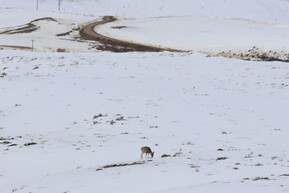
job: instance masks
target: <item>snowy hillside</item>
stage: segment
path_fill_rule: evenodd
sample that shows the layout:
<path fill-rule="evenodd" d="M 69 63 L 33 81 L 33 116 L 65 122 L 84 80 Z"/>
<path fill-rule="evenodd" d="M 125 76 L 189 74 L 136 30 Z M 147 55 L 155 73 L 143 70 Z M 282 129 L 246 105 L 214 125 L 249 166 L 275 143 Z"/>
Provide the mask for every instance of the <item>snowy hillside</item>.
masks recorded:
<path fill-rule="evenodd" d="M 142 44 L 146 44 L 182 50 L 196 51 L 211 54 L 216 54 L 229 51 L 237 53 L 246 51 L 256 47 L 264 51 L 284 52 L 288 53 L 289 49 L 289 42 L 286 41 L 289 39 L 289 25 L 281 23 L 276 23 L 262 22 L 254 20 L 236 19 L 232 19 L 217 17 L 184 16 L 182 17 L 160 17 L 129 20 L 120 20 L 116 22 L 109 23 L 105 25 L 97 26 L 96 31 L 107 36 L 123 40 L 136 42 Z M 118 29 L 120 25 L 122 29 Z"/>
<path fill-rule="evenodd" d="M 289 118 L 289 62 L 244 61 L 238 55 L 225 55 L 236 59 L 191 52 L 126 52 L 125 46 L 132 42 L 195 51 L 203 44 L 207 50 L 213 50 L 215 46 L 224 46 L 222 50 L 245 49 L 256 45 L 271 54 L 270 50 L 279 50 L 284 58 L 288 55 L 289 2 L 285 0 L 178 0 L 63 0 L 58 13 L 58 0 L 39 0 L 39 11 L 35 10 L 36 0 L 0 0 L 0 193 L 179 193 L 243 192 L 256 193 L 289 192 L 289 186 Z M 140 159 L 142 146 L 149 146 L 155 153 L 154 158 Z M 84 28 L 91 24 L 99 23 L 91 29 L 99 41 L 84 35 Z M 106 47 L 113 46 L 125 53 L 117 53 L 104 51 Z M 104 24 L 105 15 L 114 16 L 119 20 Z M 114 38 L 113 42 L 109 37 L 100 38 L 103 34 Z M 174 31 L 165 33 L 172 26 Z M 230 31 L 230 36 L 222 33 Z"/>
<path fill-rule="evenodd" d="M 208 192 L 212 188 L 237 192 L 277 192 L 289 189 L 287 175 L 289 171 L 288 142 L 289 132 L 287 128 L 288 103 L 289 67 L 283 63 L 259 63 L 220 58 L 207 58 L 203 55 L 162 53 L 158 54 L 115 54 L 111 53 L 83 54 L 51 54 L 1 51 L 1 69 L 8 67 L 4 72 L 8 74 L 1 80 L 1 137 L 6 138 L 1 140 L 1 192 L 54 192 L 172 192 L 187 191 Z M 156 153 L 155 158 L 146 164 L 95 170 L 106 165 L 137 162 L 140 157 L 140 146 L 149 145 Z M 177 155 L 178 157 L 160 158 L 161 154 Z"/>
<path fill-rule="evenodd" d="M 244 18 L 258 20 L 262 20 L 274 22 L 289 22 L 289 4 L 288 0 L 211 0 L 177 0 L 179 1 L 171 0 L 112 0 L 63 0 L 61 6 L 61 11 L 74 14 L 81 14 L 97 16 L 110 15 L 128 17 L 168 16 L 183 16 L 192 15 L 213 16 L 217 16 L 235 18 Z M 0 0 L 0 4 L 1 8 L 17 8 L 36 9 L 36 0 Z M 54 12 L 58 10 L 58 0 L 39 0 L 39 10 L 49 10 Z"/>

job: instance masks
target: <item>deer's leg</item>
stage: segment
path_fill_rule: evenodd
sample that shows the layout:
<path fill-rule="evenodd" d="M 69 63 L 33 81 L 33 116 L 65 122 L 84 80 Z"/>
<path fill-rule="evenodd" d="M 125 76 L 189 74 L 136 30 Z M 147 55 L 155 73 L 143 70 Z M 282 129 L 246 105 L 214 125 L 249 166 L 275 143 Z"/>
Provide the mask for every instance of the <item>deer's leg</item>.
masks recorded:
<path fill-rule="evenodd" d="M 144 153 L 142 151 L 141 155 L 141 159 L 143 159 L 143 155 Z"/>

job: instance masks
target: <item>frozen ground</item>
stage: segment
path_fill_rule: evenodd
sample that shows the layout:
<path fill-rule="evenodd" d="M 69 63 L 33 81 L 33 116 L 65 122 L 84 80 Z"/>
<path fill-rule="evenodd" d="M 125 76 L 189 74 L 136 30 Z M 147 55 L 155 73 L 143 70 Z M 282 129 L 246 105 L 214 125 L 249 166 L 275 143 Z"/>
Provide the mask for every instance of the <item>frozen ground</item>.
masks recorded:
<path fill-rule="evenodd" d="M 98 20 L 105 15 L 114 15 L 121 20 L 101 26 L 97 26 L 96 31 L 110 37 L 136 43 L 188 51 L 195 51 L 212 55 L 220 55 L 230 57 L 240 58 L 250 53 L 251 48 L 258 48 L 258 55 L 270 52 L 270 56 L 283 60 L 289 60 L 288 50 L 289 46 L 287 42 L 289 31 L 288 16 L 289 4 L 286 0 L 246 1 L 237 2 L 232 0 L 215 3 L 211 0 L 199 1 L 191 1 L 183 0 L 177 4 L 173 1 L 151 1 L 145 2 L 137 0 L 122 0 L 117 2 L 105 1 L 69 1 L 62 2 L 60 12 L 57 11 L 58 1 L 39 1 L 39 11 L 35 10 L 35 1 L 27 0 L 21 2 L 14 0 L 8 2 L 0 0 L 1 5 L 0 20 L 0 49 L 20 48 L 28 49 L 32 47 L 32 40 L 35 51 L 54 51 L 61 49 L 68 52 L 93 51 L 95 46 L 88 42 L 79 41 L 79 29 L 87 23 Z M 40 29 L 29 33 L 16 33 L 12 35 L 4 32 L 8 29 L 17 29 L 31 21 Z M 56 21 L 32 21 L 43 17 L 51 17 Z M 70 31 L 69 35 L 63 36 L 55 36 Z"/>
<path fill-rule="evenodd" d="M 149 53 L 145 54 L 82 53 L 68 54 L 51 54 L 1 51 L 1 70 L 7 74 L 1 80 L 1 138 L 1 152 L 0 188 L 1 192 L 120 192 L 173 192 L 186 191 L 209 192 L 214 188 L 230 192 L 274 192 L 289 191 L 288 182 L 289 167 L 288 146 L 288 102 L 289 68 L 286 63 L 247 62 L 233 59 L 207 57 L 196 54 Z M 144 145 L 149 145 L 157 153 L 153 160 L 142 165 L 111 168 L 96 171 L 97 168 L 110 164 L 131 163 L 139 160 L 140 147 Z M 177 157 L 159 158 L 164 153 L 172 155 L 177 153 Z M 97 118 L 93 116 L 100 114 L 105 116 Z M 32 141 L 37 144 L 29 145 Z"/>
<path fill-rule="evenodd" d="M 34 37 L 36 52 L 6 49 L 0 50 L 0 193 L 97 193 L 138 193 L 238 192 L 267 193 L 289 191 L 289 132 L 288 127 L 289 101 L 289 63 L 273 62 L 257 62 L 215 57 L 190 52 L 184 53 L 132 53 L 88 52 L 89 42 L 76 42 L 62 39 L 55 35 L 96 19 L 104 15 L 115 15 L 121 18 L 135 18 L 139 21 L 146 21 L 148 17 L 171 16 L 173 20 L 180 18 L 210 18 L 221 17 L 232 18 L 237 17 L 243 19 L 237 22 L 247 25 L 248 19 L 288 26 L 288 1 L 283 0 L 225 1 L 206 0 L 198 1 L 182 0 L 177 3 L 173 0 L 134 0 L 64 1 L 60 13 L 57 12 L 57 1 L 40 1 L 39 12 L 34 11 L 36 1 L 24 0 L 0 1 L 0 21 L 1 31 L 25 24 L 40 17 L 56 17 L 56 21 L 42 20 L 35 22 L 41 28 L 31 33 L 22 34 L 0 35 L 0 45 L 5 43 L 16 46 L 28 46 Z M 153 159 L 140 160 L 140 146 L 148 145 L 156 152 Z M 61 45 L 68 49 L 69 53 L 53 53 Z M 272 28 L 261 25 L 268 35 Z M 166 153 L 170 157 L 160 158 Z M 228 23 L 235 21 L 230 19 Z"/>
<path fill-rule="evenodd" d="M 234 0 L 221 0 L 217 2 L 214 0 L 196 0 L 192 1 L 186 0 L 180 0 L 176 2 L 175 0 L 117 0 L 119 1 L 111 0 L 63 0 L 61 6 L 61 12 L 79 16 L 83 15 L 88 16 L 95 16 L 112 15 L 120 17 L 130 18 L 141 17 L 164 16 L 189 16 L 193 15 L 208 16 L 216 16 L 234 18 L 243 18 L 257 20 L 264 20 L 272 22 L 289 22 L 288 18 L 289 14 L 288 7 L 289 9 L 288 0 L 244 0 L 240 1 Z M 36 0 L 0 0 L 1 8 L 11 9 L 12 8 L 35 10 L 36 8 Z M 44 11 L 57 12 L 58 8 L 58 0 L 39 0 L 39 10 L 43 12 Z"/>
<path fill-rule="evenodd" d="M 207 17 L 192 16 L 188 17 L 158 17 L 141 19 L 127 20 L 121 20 L 96 27 L 95 30 L 103 35 L 123 40 L 130 41 L 142 44 L 146 44 L 182 50 L 187 50 L 213 54 L 217 54 L 223 51 L 228 52 L 229 50 L 236 53 L 251 49 L 255 46 L 262 50 L 267 52 L 271 50 L 279 52 L 284 51 L 289 52 L 289 45 L 287 41 L 289 37 L 289 25 L 282 23 L 272 23 L 253 20 L 237 19 L 238 18 L 232 19 L 217 17 Z"/>

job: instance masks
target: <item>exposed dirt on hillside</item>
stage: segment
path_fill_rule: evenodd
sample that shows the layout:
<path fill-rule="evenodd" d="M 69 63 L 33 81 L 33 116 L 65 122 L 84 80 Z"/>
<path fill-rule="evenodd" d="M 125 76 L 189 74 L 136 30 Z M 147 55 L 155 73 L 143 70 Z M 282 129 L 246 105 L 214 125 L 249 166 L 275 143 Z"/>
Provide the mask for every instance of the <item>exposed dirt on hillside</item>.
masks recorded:
<path fill-rule="evenodd" d="M 98 33 L 98 32 L 94 30 L 95 26 L 102 25 L 106 23 L 113 22 L 117 20 L 114 16 L 104 16 L 102 21 L 99 21 L 91 23 L 82 28 L 80 31 L 81 38 L 85 40 L 93 40 L 101 43 L 102 45 L 95 46 L 96 49 L 117 52 L 141 51 L 143 52 L 147 51 L 156 52 L 164 51 L 177 52 L 185 52 L 181 50 L 172 49 L 168 48 L 162 48 L 145 45 L 130 42 L 107 37 Z M 230 58 L 235 58 L 244 60 L 261 61 L 274 61 L 289 62 L 289 55 L 284 52 L 276 51 L 263 51 L 257 48 L 256 46 L 251 49 L 246 51 L 241 51 L 237 53 L 229 51 L 223 51 L 219 53 L 215 54 L 208 53 L 204 52 L 200 52 L 212 56 L 220 56 Z M 116 26 L 117 29 L 125 28 L 127 26 Z"/>
<path fill-rule="evenodd" d="M 82 42 L 88 44 L 88 50 L 112 51 L 113 52 L 160 52 L 164 51 L 175 52 L 186 52 L 181 50 L 167 48 L 163 48 L 141 44 L 131 42 L 117 39 L 105 36 L 94 30 L 96 26 L 116 21 L 117 19 L 112 16 L 104 16 L 101 21 L 96 21 L 86 25 L 82 27 L 77 26 L 71 28 L 71 30 L 63 33 L 55 34 L 56 37 L 61 37 L 68 36 L 65 40 Z M 244 60 L 261 61 L 272 61 L 289 62 L 289 54 L 284 51 L 276 50 L 264 51 L 256 47 L 254 47 L 248 50 L 241 50 L 237 52 L 231 51 L 221 51 L 217 53 L 197 51 L 206 54 L 209 56 L 218 56 L 230 58 L 235 58 Z M 14 27 L 6 28 L 4 31 L 0 32 L 0 35 L 13 35 L 27 33 L 31 33 L 37 31 L 42 27 L 36 22 L 42 21 L 46 21 L 59 22 L 55 19 L 50 17 L 45 17 L 43 18 L 36 19 L 26 24 Z M 31 47 L 24 46 L 20 45 L 8 45 L 5 43 L 4 45 L 0 45 L 0 50 L 5 48 L 16 49 L 28 50 L 32 50 Z M 113 28 L 119 29 L 126 28 L 126 26 L 116 26 Z M 66 52 L 68 49 L 57 49 L 57 51 L 62 51 Z"/>
<path fill-rule="evenodd" d="M 256 47 L 251 48 L 251 49 L 236 53 L 236 52 L 229 51 L 225 52 L 225 51 L 212 56 L 220 56 L 230 58 L 235 58 L 244 60 L 257 61 L 272 61 L 289 62 L 289 53 L 287 53 L 284 51 L 276 51 L 272 50 L 268 51 L 263 51 L 260 49 Z"/>
<path fill-rule="evenodd" d="M 6 45 L 0 45 L 0 50 L 6 47 L 7 48 L 15 49 L 26 50 L 32 50 L 32 48 L 30 47 L 24 46 L 20 46 Z"/>
<path fill-rule="evenodd" d="M 91 23 L 83 27 L 80 31 L 80 35 L 82 39 L 87 40 L 93 40 L 101 43 L 103 44 L 96 47 L 98 50 L 102 50 L 116 52 L 128 52 L 132 51 L 147 52 L 159 52 L 164 51 L 177 52 L 181 52 L 181 50 L 178 50 L 166 48 L 162 48 L 151 46 L 134 43 L 129 42 L 107 37 L 98 33 L 94 30 L 95 26 L 100 25 L 102 25 L 106 23 L 112 22 L 117 20 L 115 17 L 111 16 L 104 16 L 102 20 L 103 21 L 99 21 Z"/>
<path fill-rule="evenodd" d="M 41 28 L 39 27 L 41 26 L 38 26 L 34 24 L 35 22 L 44 20 L 48 21 L 52 21 L 57 22 L 56 20 L 50 17 L 46 17 L 42 18 L 36 19 L 28 23 L 23 25 L 10 28 L 2 32 L 0 32 L 0 34 L 11 34 L 26 33 L 30 33 L 35 31 Z"/>
<path fill-rule="evenodd" d="M 100 167 L 96 169 L 96 171 L 100 171 L 104 169 L 110 168 L 123 167 L 128 166 L 141 165 L 147 163 L 145 162 L 150 162 L 153 160 L 149 160 L 145 161 L 141 161 L 129 163 L 125 163 L 111 164 Z"/>

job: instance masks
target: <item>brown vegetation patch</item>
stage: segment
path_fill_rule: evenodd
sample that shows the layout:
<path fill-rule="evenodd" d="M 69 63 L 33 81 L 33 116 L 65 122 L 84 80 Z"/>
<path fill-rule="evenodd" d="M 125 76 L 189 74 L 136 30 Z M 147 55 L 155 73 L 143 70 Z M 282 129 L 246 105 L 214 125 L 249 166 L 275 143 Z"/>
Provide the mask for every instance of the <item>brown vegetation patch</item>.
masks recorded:
<path fill-rule="evenodd" d="M 4 73 L 0 73 L 0 78 L 2 78 L 8 75 L 7 73 L 3 72 Z"/>
<path fill-rule="evenodd" d="M 55 35 L 58 36 L 58 37 L 70 35 L 70 33 L 75 32 L 73 31 L 78 31 L 81 29 L 79 28 L 75 28 L 77 29 L 73 29 L 67 32 L 62 33 L 58 34 Z"/>
<path fill-rule="evenodd" d="M 268 51 L 263 51 L 255 46 L 253 48 L 237 53 L 230 50 L 226 52 L 224 51 L 220 53 L 219 53 L 215 56 L 220 56 L 230 58 L 235 58 L 244 60 L 255 61 L 274 61 L 285 62 L 289 62 L 289 53 L 285 53 L 285 51 L 276 51 L 272 50 Z"/>
<path fill-rule="evenodd" d="M 127 28 L 127 26 L 114 26 L 110 28 L 114 29 L 120 29 Z"/>
<path fill-rule="evenodd" d="M 145 161 L 141 161 L 139 162 L 126 163 L 116 164 L 112 164 L 103 166 L 96 169 L 96 171 L 98 171 L 109 168 L 121 167 L 130 166 L 137 165 L 141 165 L 146 163 Z M 146 160 L 149 161 L 151 160 Z"/>
<path fill-rule="evenodd" d="M 55 51 L 60 52 L 66 52 L 66 49 L 62 48 L 59 48 Z"/>
<path fill-rule="evenodd" d="M 229 159 L 228 157 L 219 157 L 215 160 L 217 161 Z"/>
<path fill-rule="evenodd" d="M 2 141 L 4 142 L 0 142 L 0 144 L 7 145 L 7 144 L 11 144 L 13 142 L 7 141 Z"/>
<path fill-rule="evenodd" d="M 266 180 L 271 180 L 267 177 L 255 177 L 253 180 L 253 181 Z"/>
<path fill-rule="evenodd" d="M 25 143 L 24 146 L 28 146 L 35 145 L 38 143 L 32 142 L 27 142 L 29 143 Z"/>
<path fill-rule="evenodd" d="M 35 25 L 31 23 L 28 23 L 28 24 L 21 26 L 16 27 L 5 31 L 4 32 L 0 32 L 0 34 L 7 34 L 12 35 L 10 34 L 26 33 L 30 33 L 35 31 L 39 29 L 40 27 Z"/>
<path fill-rule="evenodd" d="M 63 33 L 57 34 L 55 35 L 59 37 L 68 35 L 74 31 L 73 30 Z"/>
<path fill-rule="evenodd" d="M 14 138 L 12 137 L 0 137 L 0 141 L 7 140 L 14 140 Z"/>
<path fill-rule="evenodd" d="M 3 47 L 15 49 L 29 50 L 33 49 L 30 47 L 23 46 L 19 46 L 5 45 L 0 45 L 0 47 Z"/>

